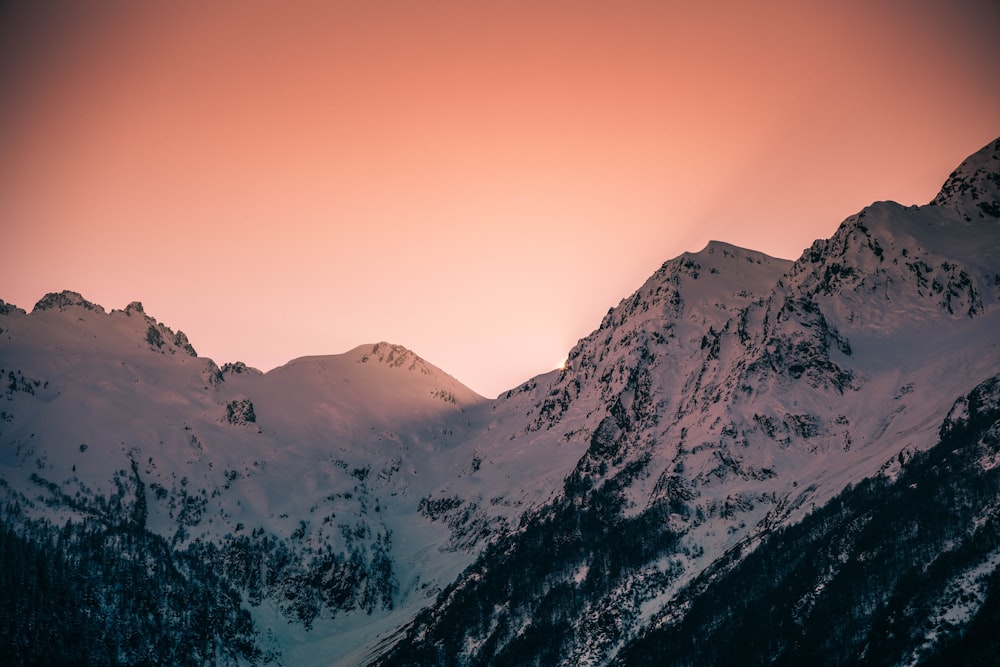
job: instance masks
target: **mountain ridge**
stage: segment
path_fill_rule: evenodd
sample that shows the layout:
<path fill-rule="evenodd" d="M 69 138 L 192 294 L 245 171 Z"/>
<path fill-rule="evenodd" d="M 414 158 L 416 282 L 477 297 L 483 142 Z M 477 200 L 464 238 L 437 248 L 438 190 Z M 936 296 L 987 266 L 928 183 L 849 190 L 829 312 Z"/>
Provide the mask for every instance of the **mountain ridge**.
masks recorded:
<path fill-rule="evenodd" d="M 665 609 L 693 575 L 725 553 L 759 543 L 761 536 L 825 503 L 851 481 L 879 474 L 906 454 L 928 448 L 956 398 L 996 372 L 1000 355 L 994 333 L 998 325 L 995 257 L 978 251 L 997 245 L 995 226 L 958 224 L 964 235 L 956 240 L 937 233 L 921 234 L 927 246 L 893 243 L 893 231 L 953 226 L 954 214 L 938 220 L 935 205 L 909 208 L 882 202 L 846 220 L 828 241 L 819 241 L 777 278 L 770 292 L 751 296 L 739 313 L 693 321 L 683 287 L 698 281 L 692 253 L 666 263 L 644 286 L 607 315 L 592 339 L 600 338 L 599 352 L 588 354 L 586 339 L 570 354 L 565 375 L 583 376 L 583 386 L 599 386 L 601 406 L 589 418 L 589 446 L 547 511 L 530 515 L 526 534 L 505 539 L 505 558 L 517 564 L 512 573 L 484 559 L 434 606 L 422 613 L 382 664 L 474 664 L 488 655 L 492 665 L 528 655 L 547 664 L 602 663 L 659 609 Z M 651 523 L 665 531 L 666 548 L 652 540 L 637 561 L 622 561 L 604 542 L 628 544 L 637 528 Z M 541 557 L 538 530 L 592 557 L 551 561 L 540 569 L 517 552 Z M 539 415 L 552 417 L 541 428 L 553 428 L 581 397 L 565 390 L 541 403 Z M 615 351 L 615 336 L 625 342 L 619 368 L 601 372 L 602 355 Z M 567 590 L 587 590 L 595 573 L 603 577 L 599 594 L 574 603 Z M 448 614 L 451 607 L 485 618 L 478 627 Z M 593 559 L 607 559 L 625 570 L 595 570 Z M 679 387 L 683 405 L 670 410 L 671 391 Z M 486 590 L 510 590 L 509 600 L 490 598 Z M 525 568 L 541 584 L 521 585 Z M 919 367 L 900 358 L 900 351 L 919 359 Z M 923 281 L 912 276 L 918 261 Z M 924 323 L 913 328 L 913 311 Z M 663 548 L 675 555 L 663 563 Z M 578 525 L 596 526 L 581 535 Z M 660 306 L 664 316 L 648 314 Z"/>
<path fill-rule="evenodd" d="M 198 357 L 185 337 L 148 316 L 139 302 L 108 312 L 73 291 L 46 295 L 31 313 L 0 303 L 0 365 L 7 380 L 0 412 L 0 494 L 5 502 L 0 535 L 17 550 L 40 554 L 57 542 L 69 561 L 94 553 L 144 582 L 129 592 L 85 569 L 78 573 L 100 601 L 90 614 L 117 613 L 134 592 L 161 600 L 164 617 L 188 622 L 161 587 L 190 588 L 215 621 L 202 623 L 221 663 L 290 661 L 296 664 L 604 664 L 638 657 L 676 640 L 659 629 L 684 626 L 686 615 L 749 556 L 807 520 L 840 502 L 873 503 L 868 495 L 905 493 L 895 482 L 926 473 L 927 454 L 959 432 L 977 440 L 969 455 L 988 485 L 995 463 L 991 381 L 1000 370 L 1000 228 L 989 214 L 1000 156 L 995 141 L 958 167 L 931 204 L 914 208 L 881 201 L 846 219 L 829 239 L 817 241 L 793 262 L 717 241 L 669 260 L 573 347 L 563 368 L 540 375 L 488 401 L 406 348 L 384 342 L 362 345 L 342 354 L 303 357 L 267 372 Z M 185 566 L 150 579 L 126 565 L 142 561 L 139 546 Z M 210 649 L 187 647 L 177 664 L 205 662 Z M 913 634 L 935 618 L 914 619 Z M 866 492 L 849 495 L 864 480 Z"/>

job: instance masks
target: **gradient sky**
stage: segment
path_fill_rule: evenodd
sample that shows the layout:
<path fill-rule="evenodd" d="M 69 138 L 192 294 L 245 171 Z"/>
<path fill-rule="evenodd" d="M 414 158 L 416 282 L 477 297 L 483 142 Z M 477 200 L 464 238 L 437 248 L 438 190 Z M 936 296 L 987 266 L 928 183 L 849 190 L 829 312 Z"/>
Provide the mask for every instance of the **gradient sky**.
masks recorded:
<path fill-rule="evenodd" d="M 28 309 L 46 292 L 72 289 L 111 310 L 138 299 L 157 320 L 186 332 L 199 353 L 222 363 L 239 359 L 265 370 L 302 355 L 342 352 L 362 343 L 386 340 L 405 345 L 489 397 L 559 364 L 573 344 L 666 260 L 715 238 L 790 259 L 874 199 L 925 204 L 960 160 L 1000 135 L 1000 5 L 997 1 L 863 0 L 762 2 L 576 1 L 84 2 L 7 2 L 0 16 L 0 298 Z"/>

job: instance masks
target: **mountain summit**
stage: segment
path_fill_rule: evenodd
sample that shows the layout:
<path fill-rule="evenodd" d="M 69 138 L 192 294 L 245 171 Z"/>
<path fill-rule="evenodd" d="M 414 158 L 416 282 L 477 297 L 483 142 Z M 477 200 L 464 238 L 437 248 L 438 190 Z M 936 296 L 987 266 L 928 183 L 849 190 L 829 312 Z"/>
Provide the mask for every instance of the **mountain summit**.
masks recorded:
<path fill-rule="evenodd" d="M 679 664 L 950 664 L 988 660 L 999 650 L 993 631 L 1000 618 L 1000 254 L 998 140 L 963 162 L 928 206 L 872 203 L 790 262 L 717 241 L 668 261 L 571 349 L 564 368 L 532 378 L 489 402 L 405 347 L 381 342 L 340 354 L 299 358 L 267 373 L 198 357 L 185 335 L 153 320 L 137 302 L 109 312 L 70 291 L 45 296 L 30 314 L 0 301 L 0 372 L 5 379 L 0 418 L 0 565 L 5 580 L 0 652 L 16 664 L 39 662 L 355 665 L 652 664 L 667 654 Z"/>
<path fill-rule="evenodd" d="M 996 219 L 1000 218 L 1000 208 L 996 205 L 1000 197 L 1000 139 L 997 139 L 968 158 L 951 174 L 931 204 L 955 210 L 965 221 L 970 222 L 977 218 Z"/>

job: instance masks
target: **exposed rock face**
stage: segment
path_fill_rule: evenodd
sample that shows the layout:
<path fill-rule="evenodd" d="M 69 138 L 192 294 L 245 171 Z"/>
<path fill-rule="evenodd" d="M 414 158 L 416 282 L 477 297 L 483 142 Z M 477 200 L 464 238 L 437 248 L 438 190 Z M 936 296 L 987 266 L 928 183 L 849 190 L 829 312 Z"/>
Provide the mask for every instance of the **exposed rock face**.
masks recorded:
<path fill-rule="evenodd" d="M 102 307 L 87 300 L 83 296 L 76 292 L 65 290 L 58 293 L 51 293 L 47 294 L 36 303 L 33 310 L 42 311 L 53 309 L 62 310 L 72 307 L 80 307 L 90 311 L 101 313 L 105 312 Z"/>
<path fill-rule="evenodd" d="M 239 425 L 257 422 L 252 401 L 246 398 L 241 398 L 230 401 L 227 405 L 227 420 L 229 424 Z"/>
<path fill-rule="evenodd" d="M 965 222 L 973 222 L 976 218 L 991 219 L 1000 218 L 1000 207 L 997 203 L 1000 199 L 1000 139 L 997 139 L 964 161 L 949 177 L 938 194 L 930 204 L 951 209 L 958 213 Z"/>

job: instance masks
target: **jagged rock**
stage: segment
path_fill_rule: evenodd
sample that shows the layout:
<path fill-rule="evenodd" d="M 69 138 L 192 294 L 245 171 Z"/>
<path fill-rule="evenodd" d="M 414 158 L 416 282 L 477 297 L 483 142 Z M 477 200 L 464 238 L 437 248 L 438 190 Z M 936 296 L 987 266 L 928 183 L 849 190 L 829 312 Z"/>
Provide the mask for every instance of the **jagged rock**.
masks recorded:
<path fill-rule="evenodd" d="M 998 138 L 964 161 L 949 177 L 938 194 L 932 201 L 932 205 L 954 210 L 968 223 L 977 218 L 993 219 L 1000 218 L 1000 142 Z"/>
<path fill-rule="evenodd" d="M 186 335 L 182 331 L 178 330 L 173 339 L 173 344 L 184 351 L 192 357 L 198 357 L 197 353 L 194 348 L 190 343 Z"/>
<path fill-rule="evenodd" d="M 235 361 L 237 362 L 225 363 L 221 368 L 221 372 L 224 374 L 240 375 L 245 374 L 261 374 L 260 370 L 247 366 L 243 361 Z"/>
<path fill-rule="evenodd" d="M 24 315 L 27 313 L 23 309 L 19 308 L 13 304 L 6 303 L 0 298 L 0 315 L 8 315 L 14 313 Z"/>
<path fill-rule="evenodd" d="M 104 314 L 105 312 L 102 307 L 87 300 L 83 296 L 76 292 L 65 290 L 58 293 L 48 293 L 36 303 L 33 310 L 42 311 L 53 309 L 63 310 L 72 307 L 80 307 L 93 312 Z"/>
<path fill-rule="evenodd" d="M 228 423 L 236 425 L 242 425 L 256 422 L 256 417 L 252 400 L 245 398 L 231 400 L 226 406 Z"/>

